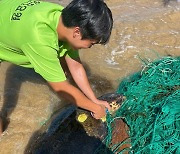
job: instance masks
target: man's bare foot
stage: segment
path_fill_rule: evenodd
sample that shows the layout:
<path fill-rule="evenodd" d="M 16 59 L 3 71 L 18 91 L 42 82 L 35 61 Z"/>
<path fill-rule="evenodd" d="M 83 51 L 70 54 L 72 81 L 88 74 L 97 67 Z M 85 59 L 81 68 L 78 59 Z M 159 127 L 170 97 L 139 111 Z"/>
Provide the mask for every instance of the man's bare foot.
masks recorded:
<path fill-rule="evenodd" d="M 3 122 L 1 116 L 0 118 L 0 137 L 2 135 L 3 131 Z"/>

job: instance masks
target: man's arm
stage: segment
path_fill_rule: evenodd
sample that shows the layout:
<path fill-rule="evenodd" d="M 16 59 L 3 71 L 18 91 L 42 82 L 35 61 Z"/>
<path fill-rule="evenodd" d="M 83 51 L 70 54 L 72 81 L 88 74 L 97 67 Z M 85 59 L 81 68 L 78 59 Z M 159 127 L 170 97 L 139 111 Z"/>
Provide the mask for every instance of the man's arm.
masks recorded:
<path fill-rule="evenodd" d="M 78 86 L 87 97 L 95 103 L 104 105 L 105 107 L 106 105 L 106 108 L 110 109 L 110 108 L 109 104 L 105 101 L 98 100 L 94 94 L 94 92 L 93 92 L 91 87 L 90 86 L 86 73 L 82 64 L 81 63 L 80 59 L 79 58 L 75 59 L 74 59 L 67 57 L 65 59 L 68 67 L 74 80 Z"/>
<path fill-rule="evenodd" d="M 99 105 L 95 103 L 90 100 L 79 90 L 75 87 L 70 84 L 66 81 L 62 81 L 64 82 L 48 82 L 49 84 L 52 88 L 59 96 L 64 98 L 68 100 L 76 105 L 78 105 L 77 106 L 90 111 L 94 113 L 94 117 L 97 119 L 99 119 L 105 116 L 105 107 L 103 105 Z"/>

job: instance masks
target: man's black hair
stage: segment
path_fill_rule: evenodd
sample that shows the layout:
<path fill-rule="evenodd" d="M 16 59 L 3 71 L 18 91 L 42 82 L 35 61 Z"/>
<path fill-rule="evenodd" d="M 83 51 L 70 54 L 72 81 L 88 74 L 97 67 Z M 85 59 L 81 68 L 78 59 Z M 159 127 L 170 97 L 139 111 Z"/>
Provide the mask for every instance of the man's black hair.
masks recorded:
<path fill-rule="evenodd" d="M 108 41 L 110 37 L 112 29 L 113 24 L 113 20 L 111 11 L 103 1 L 104 0 L 74 0 L 62 10 L 62 19 L 64 26 L 68 27 L 69 28 L 76 27 L 76 26 L 80 27 L 80 31 L 82 35 L 82 39 L 86 39 L 95 40 L 99 43 L 102 44 L 106 44 Z"/>

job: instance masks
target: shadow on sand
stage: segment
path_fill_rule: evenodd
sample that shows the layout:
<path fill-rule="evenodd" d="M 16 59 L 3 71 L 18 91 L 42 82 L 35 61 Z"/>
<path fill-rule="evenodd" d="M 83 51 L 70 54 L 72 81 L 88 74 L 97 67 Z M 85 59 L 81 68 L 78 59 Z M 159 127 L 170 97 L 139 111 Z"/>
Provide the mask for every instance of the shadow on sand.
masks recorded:
<path fill-rule="evenodd" d="M 21 87 L 23 83 L 27 81 L 38 84 L 45 84 L 47 85 L 46 81 L 38 74 L 33 71 L 33 69 L 27 69 L 19 66 L 13 65 L 11 65 L 7 68 L 6 75 L 4 89 L 3 97 L 4 99 L 3 104 L 1 110 L 1 116 L 3 120 L 3 130 L 6 130 L 10 121 L 9 117 L 10 117 L 16 106 L 18 101 L 20 90 Z"/>

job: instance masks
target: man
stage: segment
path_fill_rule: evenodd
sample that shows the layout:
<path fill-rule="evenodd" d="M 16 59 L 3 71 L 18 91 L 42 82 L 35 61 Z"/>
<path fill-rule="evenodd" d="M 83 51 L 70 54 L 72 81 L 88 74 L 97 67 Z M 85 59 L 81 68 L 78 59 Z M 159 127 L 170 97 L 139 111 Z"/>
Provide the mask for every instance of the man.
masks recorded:
<path fill-rule="evenodd" d="M 95 44 L 106 44 L 108 41 L 112 30 L 113 22 L 111 11 L 102 0 L 74 0 L 65 8 L 59 5 L 47 2 L 32 0 L 1 0 L 0 3 L 0 49 L 0 60 L 10 62 L 14 64 L 29 68 L 32 68 L 44 78 L 58 95 L 67 99 L 76 105 L 93 113 L 94 118 L 98 119 L 104 116 L 106 108 L 111 109 L 107 102 L 98 100 L 95 96 L 90 86 L 84 69 L 79 58 L 78 49 L 85 49 L 90 47 Z M 66 80 L 66 77 L 60 62 L 61 57 L 64 57 L 71 74 L 74 80 L 80 89 L 80 90 L 72 85 Z M 2 132 L 2 121 L 0 118 L 0 135 Z"/>

